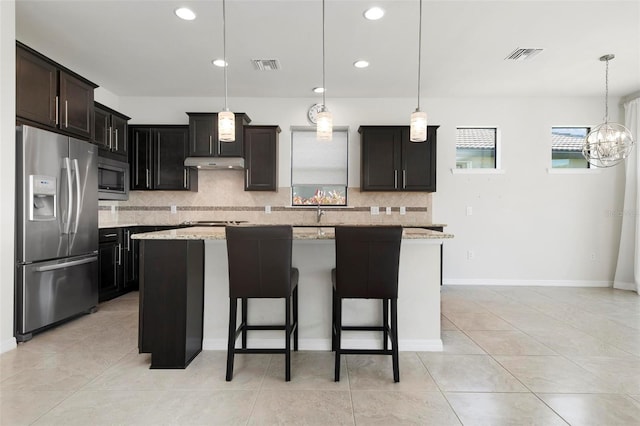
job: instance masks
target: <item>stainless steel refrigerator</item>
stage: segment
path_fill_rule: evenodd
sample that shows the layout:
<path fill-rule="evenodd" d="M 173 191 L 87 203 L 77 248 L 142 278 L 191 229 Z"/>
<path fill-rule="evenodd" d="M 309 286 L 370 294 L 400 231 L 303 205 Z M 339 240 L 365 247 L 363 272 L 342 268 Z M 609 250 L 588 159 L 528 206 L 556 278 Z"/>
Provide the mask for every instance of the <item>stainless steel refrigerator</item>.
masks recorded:
<path fill-rule="evenodd" d="M 98 302 L 98 213 L 97 146 L 74 138 L 28 126 L 23 125 L 16 128 L 16 173 L 16 245 L 15 314 L 16 340 L 21 341 L 29 340 L 34 332 L 63 320 L 94 309 Z"/>

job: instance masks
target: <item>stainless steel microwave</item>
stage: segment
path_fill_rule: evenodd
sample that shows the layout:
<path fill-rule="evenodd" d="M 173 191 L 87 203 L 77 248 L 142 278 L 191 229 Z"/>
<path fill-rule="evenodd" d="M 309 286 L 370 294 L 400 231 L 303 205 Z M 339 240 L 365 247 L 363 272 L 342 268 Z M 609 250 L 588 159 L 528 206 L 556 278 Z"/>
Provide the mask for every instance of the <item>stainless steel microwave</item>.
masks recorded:
<path fill-rule="evenodd" d="M 129 164 L 126 162 L 103 157 L 98 157 L 98 196 L 100 200 L 128 200 L 129 192 Z"/>

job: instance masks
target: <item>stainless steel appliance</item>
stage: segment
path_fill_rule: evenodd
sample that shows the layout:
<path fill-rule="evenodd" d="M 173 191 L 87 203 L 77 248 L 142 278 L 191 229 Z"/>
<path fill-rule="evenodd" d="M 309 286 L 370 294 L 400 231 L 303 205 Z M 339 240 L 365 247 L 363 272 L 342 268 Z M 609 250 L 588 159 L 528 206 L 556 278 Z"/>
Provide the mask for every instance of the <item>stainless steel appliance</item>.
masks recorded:
<path fill-rule="evenodd" d="M 91 311 L 98 304 L 98 214 L 97 147 L 87 142 L 24 125 L 16 127 L 16 226 L 16 251 L 15 332 L 17 341 L 30 340 L 33 332 L 81 313 Z"/>
<path fill-rule="evenodd" d="M 98 198 L 102 200 L 128 200 L 129 190 L 129 164 L 126 162 L 104 157 L 98 157 Z"/>

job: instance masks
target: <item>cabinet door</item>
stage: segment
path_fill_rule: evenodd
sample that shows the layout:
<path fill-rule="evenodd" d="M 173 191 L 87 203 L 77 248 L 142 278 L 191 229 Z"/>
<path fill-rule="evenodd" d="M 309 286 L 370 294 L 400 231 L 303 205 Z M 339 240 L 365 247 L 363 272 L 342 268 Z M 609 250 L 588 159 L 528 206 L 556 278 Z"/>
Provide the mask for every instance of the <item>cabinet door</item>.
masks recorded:
<path fill-rule="evenodd" d="M 174 128 L 162 128 L 154 130 L 154 175 L 153 189 L 172 190 L 188 189 L 188 179 L 187 170 L 184 166 L 184 161 L 187 155 L 189 130 L 187 126 L 182 126 Z"/>
<path fill-rule="evenodd" d="M 130 186 L 132 190 L 138 190 L 151 189 L 151 129 L 147 128 L 138 128 L 132 127 L 130 133 L 130 139 L 132 143 L 132 149 L 130 153 L 130 166 L 131 184 Z"/>
<path fill-rule="evenodd" d="M 94 107 L 94 142 L 99 145 L 100 148 L 108 150 L 110 149 L 109 143 L 110 141 L 110 113 L 98 107 Z"/>
<path fill-rule="evenodd" d="M 61 71 L 59 73 L 60 107 L 60 128 L 81 136 L 91 137 L 91 132 L 92 116 L 94 108 L 94 88 L 88 84 L 65 72 Z"/>
<path fill-rule="evenodd" d="M 361 135 L 362 151 L 361 174 L 361 189 L 364 191 L 394 191 L 399 189 L 400 175 L 400 166 L 401 130 L 396 127 L 378 126 L 364 127 L 360 128 Z"/>
<path fill-rule="evenodd" d="M 111 147 L 113 152 L 124 156 L 128 156 L 128 129 L 127 120 L 117 115 L 113 114 L 111 117 L 111 122 L 112 140 Z"/>
<path fill-rule="evenodd" d="M 243 157 L 244 118 L 244 114 L 235 114 L 235 142 L 218 142 L 218 155 L 222 157 Z M 217 129 L 216 130 L 216 135 L 215 139 L 217 140 Z M 217 122 L 215 127 L 217 128 Z"/>
<path fill-rule="evenodd" d="M 213 156 L 217 154 L 217 116 L 214 114 L 194 114 L 189 116 L 189 143 L 188 156 Z"/>
<path fill-rule="evenodd" d="M 244 128 L 245 174 L 245 191 L 277 191 L 277 139 L 279 128 L 276 126 L 267 126 L 261 127 L 253 126 Z"/>
<path fill-rule="evenodd" d="M 137 277 L 137 266 L 134 261 L 133 250 L 133 244 L 136 240 L 131 239 L 132 232 L 134 228 L 123 228 L 122 249 L 122 262 L 124 271 L 123 288 L 128 290 L 136 285 Z"/>
<path fill-rule="evenodd" d="M 437 127 L 428 126 L 427 141 L 415 143 L 409 140 L 409 129 L 403 129 L 402 136 L 402 190 L 411 191 L 421 191 L 436 192 L 436 133 Z"/>
<path fill-rule="evenodd" d="M 16 116 L 37 122 L 52 127 L 56 127 L 58 118 L 57 111 L 57 68 L 49 62 L 18 47 L 16 51 Z"/>

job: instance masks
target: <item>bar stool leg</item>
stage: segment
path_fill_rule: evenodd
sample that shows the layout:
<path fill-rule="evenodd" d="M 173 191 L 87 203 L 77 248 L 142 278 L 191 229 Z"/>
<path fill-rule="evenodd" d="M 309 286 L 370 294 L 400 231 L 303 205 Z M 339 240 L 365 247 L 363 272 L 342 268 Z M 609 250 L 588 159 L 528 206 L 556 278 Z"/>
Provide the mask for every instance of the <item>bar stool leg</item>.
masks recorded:
<path fill-rule="evenodd" d="M 388 350 L 388 340 L 389 314 L 388 309 L 389 311 L 389 299 L 384 298 L 386 299 L 382 299 L 383 313 L 383 348 L 384 350 Z"/>
<path fill-rule="evenodd" d="M 293 291 L 293 324 L 295 325 L 294 332 L 294 351 L 298 351 L 298 287 L 296 286 Z"/>
<path fill-rule="evenodd" d="M 241 305 L 242 325 L 244 327 L 242 333 L 242 348 L 245 349 L 247 348 L 247 332 L 246 325 L 247 327 L 248 309 L 248 299 L 246 298 L 242 298 L 241 301 L 242 301 Z"/>
<path fill-rule="evenodd" d="M 230 298 L 229 321 L 228 347 L 227 354 L 227 362 L 226 381 L 231 381 L 233 376 L 234 360 L 235 348 L 236 332 L 237 298 Z"/>
<path fill-rule="evenodd" d="M 336 349 L 335 329 L 336 325 L 336 298 L 335 289 L 332 289 L 332 313 L 331 334 L 331 339 L 332 351 L 335 351 Z"/>
<path fill-rule="evenodd" d="M 339 297 L 335 297 L 335 357 L 335 380 L 336 382 L 340 381 L 340 366 L 341 344 L 341 331 L 342 325 L 341 321 L 342 307 L 342 299 Z"/>
<path fill-rule="evenodd" d="M 397 329 L 397 299 L 393 298 L 395 299 L 391 299 L 391 312 L 392 352 L 394 382 L 400 382 L 399 373 L 398 338 Z"/>
<path fill-rule="evenodd" d="M 286 297 L 285 300 L 286 309 L 285 330 L 286 339 L 285 348 L 285 380 L 290 382 L 290 377 L 291 373 L 290 371 L 291 345 L 291 297 Z"/>

